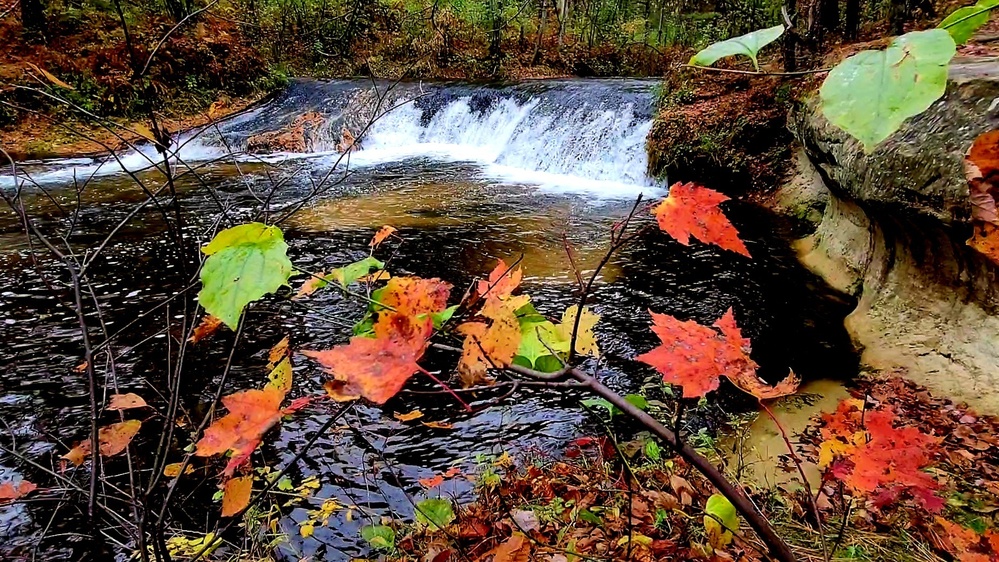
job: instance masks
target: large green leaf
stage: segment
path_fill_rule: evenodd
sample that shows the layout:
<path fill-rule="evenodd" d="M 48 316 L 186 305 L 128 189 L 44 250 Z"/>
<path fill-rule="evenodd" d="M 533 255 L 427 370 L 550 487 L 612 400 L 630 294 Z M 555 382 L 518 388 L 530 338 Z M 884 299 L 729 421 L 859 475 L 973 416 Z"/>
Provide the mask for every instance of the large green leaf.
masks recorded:
<path fill-rule="evenodd" d="M 254 222 L 245 224 L 219 232 L 211 242 L 201 250 L 208 256 L 201 271 L 202 288 L 199 294 L 199 301 L 208 313 L 220 319 L 233 330 L 237 328 L 241 314 L 246 305 L 286 285 L 293 270 L 291 262 L 287 256 L 288 247 L 284 240 L 282 231 L 277 227 Z"/>
<path fill-rule="evenodd" d="M 395 533 L 392 528 L 384 525 L 367 525 L 360 529 L 361 536 L 365 540 L 375 549 L 390 551 L 395 548 Z"/>
<path fill-rule="evenodd" d="M 960 8 L 952 13 L 940 23 L 938 27 L 947 30 L 957 44 L 963 44 L 969 40 L 976 30 L 987 23 L 991 15 L 991 10 L 999 6 L 999 0 L 981 0 L 974 5 Z"/>
<path fill-rule="evenodd" d="M 704 525 L 711 545 L 716 548 L 723 548 L 732 541 L 732 531 L 738 530 L 739 526 L 738 514 L 733 504 L 723 495 L 716 493 L 709 497 L 705 507 Z"/>
<path fill-rule="evenodd" d="M 727 56 L 742 55 L 751 59 L 755 68 L 759 70 L 757 57 L 760 50 L 777 39 L 783 34 L 785 29 L 783 25 L 759 30 L 734 38 L 712 44 L 697 53 L 690 59 L 689 64 L 697 66 L 709 66 L 718 60 Z"/>
<path fill-rule="evenodd" d="M 956 52 L 956 45 L 948 32 L 940 29 L 907 33 L 897 38 L 885 50 L 861 52 L 848 58 L 832 69 L 820 89 L 820 104 L 822 112 L 829 121 L 863 143 L 865 150 L 869 152 L 898 129 L 905 120 L 924 111 L 945 93 L 949 62 Z"/>
<path fill-rule="evenodd" d="M 418 524 L 428 527 L 430 531 L 438 530 L 442 530 L 452 523 L 455 517 L 452 505 L 449 500 L 438 498 L 433 499 L 425 499 L 416 504 L 416 520 Z"/>

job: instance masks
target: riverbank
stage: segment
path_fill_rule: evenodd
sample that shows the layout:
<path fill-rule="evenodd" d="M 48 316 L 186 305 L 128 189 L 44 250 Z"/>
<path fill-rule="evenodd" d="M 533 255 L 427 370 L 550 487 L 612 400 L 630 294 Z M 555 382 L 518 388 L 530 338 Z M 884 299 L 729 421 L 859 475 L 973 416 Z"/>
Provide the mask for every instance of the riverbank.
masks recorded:
<path fill-rule="evenodd" d="M 482 458 L 472 474 L 452 471 L 421 482 L 431 498 L 453 481 L 470 480 L 477 486 L 478 500 L 453 511 L 445 499 L 444 534 L 430 525 L 404 525 L 388 519 L 381 522 L 382 533 L 368 533 L 370 543 L 392 560 L 408 560 L 429 552 L 435 561 L 459 557 L 479 561 L 606 559 L 648 561 L 667 559 L 758 560 L 766 550 L 743 520 L 733 520 L 736 536 L 725 539 L 712 534 L 704 516 L 715 488 L 689 465 L 612 419 L 605 434 L 575 439 L 559 456 L 537 452 L 515 457 L 505 454 Z M 948 504 L 933 515 L 915 501 L 899 499 L 892 505 L 844 492 L 834 481 L 818 479 L 831 468 L 822 468 L 823 431 L 833 420 L 830 410 L 797 428 L 787 427 L 805 471 L 816 476 L 811 485 L 824 524 L 817 526 L 814 511 L 786 448 L 770 457 L 767 462 L 788 472 L 782 483 L 747 482 L 747 490 L 800 560 L 852 559 L 900 562 L 937 562 L 944 559 L 995 560 L 996 552 L 975 539 L 995 526 L 999 492 L 999 418 L 979 415 L 972 409 L 935 396 L 915 383 L 897 377 L 856 381 L 844 403 L 867 403 L 870 410 L 893 411 L 896 425 L 935 438 L 930 472 L 941 487 L 934 492 Z M 743 434 L 743 442 L 732 450 L 707 440 L 694 441 L 699 451 L 724 468 L 729 478 L 745 481 L 745 470 L 758 445 L 752 434 Z M 786 411 L 808 410 L 813 396 L 806 393 L 771 405 L 780 419 Z"/>

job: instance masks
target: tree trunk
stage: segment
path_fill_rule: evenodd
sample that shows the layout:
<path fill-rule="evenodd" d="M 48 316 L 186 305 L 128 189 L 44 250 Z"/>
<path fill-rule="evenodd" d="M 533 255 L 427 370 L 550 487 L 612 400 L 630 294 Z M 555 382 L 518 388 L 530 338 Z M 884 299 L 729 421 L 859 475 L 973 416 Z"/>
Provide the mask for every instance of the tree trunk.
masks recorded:
<path fill-rule="evenodd" d="M 783 50 L 784 68 L 785 72 L 793 72 L 797 70 L 796 48 L 797 36 L 797 32 L 794 28 L 786 30 L 783 41 Z M 796 0 L 784 0 L 783 6 L 789 20 L 793 24 L 796 20 Z"/>
<path fill-rule="evenodd" d="M 833 31 L 839 28 L 840 22 L 840 17 L 839 0 L 820 0 L 820 18 L 821 24 L 825 31 Z"/>
<path fill-rule="evenodd" d="M 845 35 L 847 40 L 856 40 L 859 32 L 860 6 L 860 0 L 846 0 L 845 13 Z"/>
<path fill-rule="evenodd" d="M 546 0 L 539 0 L 539 27 L 537 35 L 536 44 L 531 63 L 531 66 L 536 66 L 540 61 L 546 24 L 547 17 Z"/>
<path fill-rule="evenodd" d="M 46 27 L 46 19 L 42 0 L 21 0 L 21 12 L 22 34 L 23 38 L 29 42 L 44 42 L 46 39 L 45 35 Z"/>
<path fill-rule="evenodd" d="M 490 0 L 489 4 L 491 15 L 490 21 L 491 29 L 489 32 L 489 57 L 495 61 L 499 61 L 502 56 L 502 31 L 503 23 L 502 18 L 501 5 L 499 0 Z"/>
<path fill-rule="evenodd" d="M 904 33 L 904 26 L 906 19 L 907 2 L 904 0 L 891 0 L 889 11 L 889 21 L 891 32 L 895 35 L 900 35 Z"/>

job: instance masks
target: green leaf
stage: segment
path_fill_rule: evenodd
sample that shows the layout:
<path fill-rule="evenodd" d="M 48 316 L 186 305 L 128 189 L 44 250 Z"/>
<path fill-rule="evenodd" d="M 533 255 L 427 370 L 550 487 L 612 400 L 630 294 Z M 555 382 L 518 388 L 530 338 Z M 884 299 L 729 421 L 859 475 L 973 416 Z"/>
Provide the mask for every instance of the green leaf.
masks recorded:
<path fill-rule="evenodd" d="M 359 279 L 367 275 L 373 270 L 380 270 L 384 268 L 384 263 L 370 256 L 345 266 L 332 270 L 326 278 L 336 281 L 345 288 Z"/>
<path fill-rule="evenodd" d="M 581 402 L 585 407 L 593 409 L 598 408 L 605 408 L 608 413 L 608 417 L 612 418 L 616 413 L 620 413 L 619 409 L 605 399 L 599 398 L 595 398 L 593 399 L 586 399 Z"/>
<path fill-rule="evenodd" d="M 957 45 L 966 43 L 978 28 L 986 24 L 991 16 L 991 10 L 999 6 L 999 0 L 981 0 L 973 6 L 968 6 L 957 9 L 941 22 L 938 27 L 947 30 Z"/>
<path fill-rule="evenodd" d="M 360 529 L 361 536 L 365 540 L 375 549 L 386 550 L 390 551 L 395 549 L 395 533 L 392 528 L 384 525 L 367 525 Z"/>
<path fill-rule="evenodd" d="M 584 509 L 579 511 L 578 515 L 580 520 L 581 520 L 592 525 L 602 526 L 603 522 L 600 516 L 588 509 Z"/>
<path fill-rule="evenodd" d="M 947 31 L 938 29 L 908 33 L 897 38 L 883 51 L 864 51 L 848 58 L 831 70 L 820 90 L 820 107 L 827 120 L 860 141 L 868 153 L 897 130 L 905 120 L 926 110 L 945 93 L 948 74 L 948 65 L 956 50 L 955 42 Z"/>
<path fill-rule="evenodd" d="M 539 359 L 546 357 L 552 357 L 557 365 L 551 372 L 561 369 L 562 365 L 553 355 L 552 351 L 559 353 L 567 353 L 569 348 L 569 342 L 562 339 L 555 325 L 551 322 L 542 318 L 540 321 L 534 320 L 535 314 L 519 318 L 522 335 L 517 354 L 531 364 L 525 366 L 541 370 L 538 366 Z M 545 363 L 550 366 L 552 362 Z"/>
<path fill-rule="evenodd" d="M 453 305 L 440 312 L 434 313 L 430 313 L 434 328 L 438 330 L 442 329 L 444 324 L 448 322 L 460 305 Z"/>
<path fill-rule="evenodd" d="M 374 331 L 375 317 L 369 312 L 359 321 L 352 328 L 353 336 L 374 337 Z"/>
<path fill-rule="evenodd" d="M 283 476 L 278 481 L 276 486 L 278 490 L 283 491 L 290 491 L 294 489 L 294 486 L 290 478 Z"/>
<path fill-rule="evenodd" d="M 232 329 L 236 330 L 243 310 L 246 305 L 276 291 L 287 282 L 293 270 L 291 262 L 287 256 L 288 247 L 279 228 L 255 222 L 241 225 L 219 232 L 211 242 L 201 250 L 208 256 L 201 271 L 202 288 L 199 294 L 199 301 L 208 313 L 220 319 Z"/>
<path fill-rule="evenodd" d="M 734 506 L 725 496 L 716 493 L 709 497 L 705 507 L 704 525 L 711 545 L 715 548 L 722 548 L 730 543 L 732 539 L 732 530 L 737 530 L 739 526 L 738 515 Z"/>
<path fill-rule="evenodd" d="M 757 56 L 760 50 L 777 39 L 783 34 L 785 29 L 783 25 L 759 30 L 737 37 L 716 43 L 710 45 L 696 54 L 690 59 L 689 64 L 696 66 L 710 66 L 718 60 L 725 57 L 737 55 L 742 55 L 751 59 L 755 68 L 759 71 Z"/>
<path fill-rule="evenodd" d="M 451 503 L 447 500 L 438 498 L 436 499 L 426 499 L 419 502 L 416 506 L 416 520 L 418 524 L 429 527 L 432 530 L 442 530 L 450 524 L 455 519 L 455 515 Z"/>
<path fill-rule="evenodd" d="M 650 460 L 654 462 L 658 462 L 661 458 L 661 450 L 656 441 L 650 439 L 645 443 L 644 448 L 644 452 L 646 457 Z"/>
<path fill-rule="evenodd" d="M 624 397 L 625 401 L 626 401 L 644 412 L 648 407 L 648 403 L 647 399 L 643 396 L 639 394 L 629 394 Z"/>

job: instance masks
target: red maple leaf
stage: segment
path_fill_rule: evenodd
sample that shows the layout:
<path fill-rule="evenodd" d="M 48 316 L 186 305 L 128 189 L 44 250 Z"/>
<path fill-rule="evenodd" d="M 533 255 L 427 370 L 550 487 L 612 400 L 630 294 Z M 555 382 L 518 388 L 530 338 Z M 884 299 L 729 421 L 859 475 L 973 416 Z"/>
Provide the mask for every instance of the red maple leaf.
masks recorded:
<path fill-rule="evenodd" d="M 362 397 L 377 404 L 383 404 L 400 391 L 411 376 L 420 370 L 417 361 L 422 354 L 423 344 L 416 345 L 411 341 L 393 337 L 384 336 L 375 338 L 353 337 L 348 345 L 341 345 L 325 351 L 306 351 L 302 353 L 320 362 L 335 378 L 327 383 L 327 390 L 334 399 L 344 401 Z"/>
<path fill-rule="evenodd" d="M 834 413 L 823 416 L 826 425 L 820 430 L 825 440 L 821 447 L 840 459 L 829 466 L 836 466 L 835 478 L 842 481 L 858 495 L 872 497 L 875 507 L 893 504 L 902 493 L 907 493 L 928 511 L 939 511 L 943 506 L 943 501 L 933 493 L 942 486 L 924 469 L 933 463 L 933 454 L 940 440 L 911 426 L 896 426 L 896 417 L 893 410 L 887 406 L 862 412 L 851 401 L 843 401 Z"/>
<path fill-rule="evenodd" d="M 653 367 L 662 374 L 665 382 L 682 386 L 684 398 L 700 397 L 718 388 L 722 376 L 726 377 L 739 388 L 760 400 L 765 400 L 792 394 L 796 391 L 799 380 L 793 373 L 775 386 L 770 386 L 756 375 L 757 364 L 750 358 L 750 340 L 743 337 L 730 307 L 711 327 L 703 326 L 694 321 L 681 321 L 669 315 L 652 313 L 653 321 L 652 329 L 662 341 L 661 345 L 635 358 Z"/>
<path fill-rule="evenodd" d="M 661 229 L 684 245 L 688 245 L 691 236 L 707 244 L 712 244 L 751 258 L 748 250 L 740 238 L 738 232 L 719 207 L 720 203 L 727 201 L 728 197 L 718 192 L 690 182 L 688 183 L 677 183 L 670 187 L 668 197 L 652 210 Z"/>
<path fill-rule="evenodd" d="M 222 398 L 222 403 L 229 412 L 209 426 L 196 445 L 195 456 L 211 456 L 231 451 L 232 455 L 225 471 L 226 476 L 230 476 L 238 466 L 245 462 L 260 443 L 264 435 L 279 421 L 283 414 L 280 407 L 285 395 L 278 387 L 268 385 L 261 389 L 250 389 L 237 392 Z"/>

